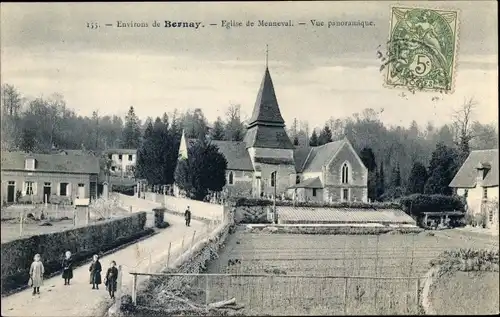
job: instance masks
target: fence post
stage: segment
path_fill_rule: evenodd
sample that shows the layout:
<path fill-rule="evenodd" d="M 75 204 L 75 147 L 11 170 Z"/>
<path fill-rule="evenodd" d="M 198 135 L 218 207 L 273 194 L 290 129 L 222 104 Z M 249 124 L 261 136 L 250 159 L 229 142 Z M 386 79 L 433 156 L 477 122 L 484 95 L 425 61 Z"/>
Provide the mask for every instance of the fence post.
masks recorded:
<path fill-rule="evenodd" d="M 420 305 L 420 279 L 418 276 L 416 279 L 416 296 L 417 312 Z"/>
<path fill-rule="evenodd" d="M 185 235 L 183 235 L 181 246 L 181 255 L 183 253 L 184 249 L 184 245 Z"/>
<path fill-rule="evenodd" d="M 75 208 L 73 210 L 73 226 L 76 226 L 77 218 L 77 210 L 75 205 Z"/>
<path fill-rule="evenodd" d="M 122 273 L 123 275 L 122 269 L 122 265 L 119 265 L 118 268 L 117 285 L 117 293 L 118 298 L 120 298 L 122 293 Z"/>
<path fill-rule="evenodd" d="M 208 284 L 209 275 L 205 275 L 205 287 L 206 301 L 206 305 L 210 304 L 209 303 L 209 282 Z"/>
<path fill-rule="evenodd" d="M 89 225 L 90 221 L 90 211 L 89 207 L 86 207 L 86 225 Z"/>
<path fill-rule="evenodd" d="M 130 205 L 129 208 L 130 213 L 134 212 L 132 210 L 132 205 Z"/>
<path fill-rule="evenodd" d="M 169 265 L 171 252 L 171 247 L 172 243 L 170 241 L 169 245 L 167 257 L 167 264 L 166 266 L 168 269 Z"/>
<path fill-rule="evenodd" d="M 137 286 L 137 275 L 135 274 L 133 274 L 132 292 L 132 301 L 135 306 L 136 304 Z"/>
<path fill-rule="evenodd" d="M 21 210 L 20 215 L 20 237 L 22 237 L 23 233 L 23 224 L 24 218 L 23 220 L 24 216 L 24 210 L 25 209 Z"/>
<path fill-rule="evenodd" d="M 191 249 L 194 245 L 195 237 L 196 233 L 196 229 L 193 233 L 193 234 L 191 245 Z"/>
<path fill-rule="evenodd" d="M 348 279 L 347 277 L 343 277 L 345 278 L 344 291 L 344 315 L 347 315 L 347 306 L 348 290 Z"/>
<path fill-rule="evenodd" d="M 149 254 L 149 262 L 148 269 L 148 273 L 151 273 L 152 259 L 152 251 L 150 251 Z"/>

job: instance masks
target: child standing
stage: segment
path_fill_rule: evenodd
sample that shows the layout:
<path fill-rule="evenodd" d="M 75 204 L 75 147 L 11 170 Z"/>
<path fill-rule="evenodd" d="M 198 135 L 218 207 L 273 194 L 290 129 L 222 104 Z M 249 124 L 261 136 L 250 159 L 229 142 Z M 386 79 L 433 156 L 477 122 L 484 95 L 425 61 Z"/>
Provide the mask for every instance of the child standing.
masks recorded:
<path fill-rule="evenodd" d="M 117 286 L 118 270 L 116 267 L 116 263 L 115 261 L 111 261 L 111 265 L 109 269 L 108 267 L 107 273 L 105 279 L 105 284 L 110 295 L 111 299 L 115 299 L 114 294 L 116 292 Z"/>
<path fill-rule="evenodd" d="M 33 295 L 37 294 L 41 294 L 40 293 L 39 289 L 42 284 L 43 281 L 44 267 L 41 261 L 41 257 L 38 253 L 34 257 L 34 261 L 31 265 L 30 270 L 30 278 L 31 282 L 30 283 L 33 288 Z"/>
<path fill-rule="evenodd" d="M 62 262 L 62 266 L 63 270 L 62 277 L 65 281 L 64 285 L 70 285 L 70 281 L 73 277 L 73 270 L 72 263 L 73 261 L 71 257 L 71 252 L 66 250 L 65 257 Z"/>
<path fill-rule="evenodd" d="M 101 283 L 101 275 L 102 267 L 98 259 L 98 255 L 94 255 L 93 257 L 93 261 L 89 269 L 90 275 L 90 284 L 93 284 L 92 289 L 99 289 L 99 287 L 98 287 Z"/>

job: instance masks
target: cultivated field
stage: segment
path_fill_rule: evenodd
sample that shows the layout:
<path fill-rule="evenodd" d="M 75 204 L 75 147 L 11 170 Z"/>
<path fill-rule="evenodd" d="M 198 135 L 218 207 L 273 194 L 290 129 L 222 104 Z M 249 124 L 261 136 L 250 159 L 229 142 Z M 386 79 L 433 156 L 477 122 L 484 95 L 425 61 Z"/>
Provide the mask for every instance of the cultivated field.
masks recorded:
<path fill-rule="evenodd" d="M 328 314 L 418 314 L 417 297 L 417 277 L 422 277 L 429 267 L 429 261 L 445 250 L 457 248 L 478 248 L 499 247 L 494 238 L 482 238 L 467 236 L 452 230 L 435 232 L 433 236 L 428 233 L 401 235 L 396 234 L 372 235 L 293 235 L 254 233 L 239 230 L 230 238 L 218 259 L 209 265 L 207 273 L 236 273 L 244 276 L 215 276 L 201 277 L 197 282 L 199 288 L 208 290 L 203 300 L 210 302 L 228 299 L 234 297 L 243 305 L 245 314 L 297 315 Z"/>

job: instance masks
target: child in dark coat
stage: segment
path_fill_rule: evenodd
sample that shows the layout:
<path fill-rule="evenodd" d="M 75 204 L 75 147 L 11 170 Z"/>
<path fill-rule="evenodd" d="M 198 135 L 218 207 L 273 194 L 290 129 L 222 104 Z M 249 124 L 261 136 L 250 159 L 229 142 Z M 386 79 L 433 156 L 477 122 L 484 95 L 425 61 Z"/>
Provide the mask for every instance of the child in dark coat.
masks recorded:
<path fill-rule="evenodd" d="M 62 278 L 64 279 L 65 283 L 64 285 L 70 285 L 70 281 L 73 277 L 73 270 L 72 263 L 73 261 L 71 257 L 71 252 L 66 250 L 65 257 L 62 262 L 62 270 L 63 268 Z"/>
<path fill-rule="evenodd" d="M 93 257 L 93 261 L 89 269 L 90 273 L 90 284 L 94 285 L 93 286 L 92 289 L 99 289 L 99 285 L 102 283 L 101 276 L 102 267 L 98 259 L 98 255 L 94 255 Z"/>
<path fill-rule="evenodd" d="M 111 266 L 107 271 L 105 279 L 105 284 L 111 298 L 111 299 L 115 299 L 114 294 L 116 292 L 117 288 L 118 269 L 116 267 L 116 263 L 115 261 L 111 261 Z"/>

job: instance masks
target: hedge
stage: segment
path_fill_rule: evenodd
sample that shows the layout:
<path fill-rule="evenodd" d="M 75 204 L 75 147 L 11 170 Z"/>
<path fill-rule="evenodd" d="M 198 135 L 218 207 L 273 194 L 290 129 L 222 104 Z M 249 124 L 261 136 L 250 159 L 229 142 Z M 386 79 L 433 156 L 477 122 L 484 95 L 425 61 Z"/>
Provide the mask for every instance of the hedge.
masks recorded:
<path fill-rule="evenodd" d="M 112 187 L 112 191 L 115 192 L 117 192 L 122 194 L 130 196 L 134 196 L 135 194 L 134 185 L 114 185 L 113 183 Z"/>
<path fill-rule="evenodd" d="M 461 198 L 456 196 L 436 195 L 414 194 L 413 195 L 402 197 L 400 201 L 404 211 L 409 214 L 415 216 L 420 216 L 424 212 L 431 212 L 454 211 L 465 211 L 464 203 Z"/>
<path fill-rule="evenodd" d="M 29 269 L 35 254 L 41 255 L 47 277 L 61 269 L 61 260 L 65 251 L 71 251 L 75 264 L 82 263 L 91 258 L 93 254 L 99 254 L 139 238 L 151 231 L 144 228 L 146 223 L 146 212 L 140 212 L 126 217 L 105 221 L 92 225 L 68 230 L 28 237 L 11 241 L 1 244 L 1 272 L 2 294 L 27 284 L 29 273 Z"/>
<path fill-rule="evenodd" d="M 345 208 L 368 209 L 401 209 L 402 207 L 399 203 L 393 202 L 374 202 L 370 203 L 360 202 L 297 202 L 294 205 L 293 201 L 287 200 L 276 200 L 276 206 L 314 207 L 319 208 Z M 269 206 L 273 205 L 273 201 L 265 199 L 239 197 L 230 199 L 231 202 L 235 204 L 236 207 L 241 206 Z"/>

